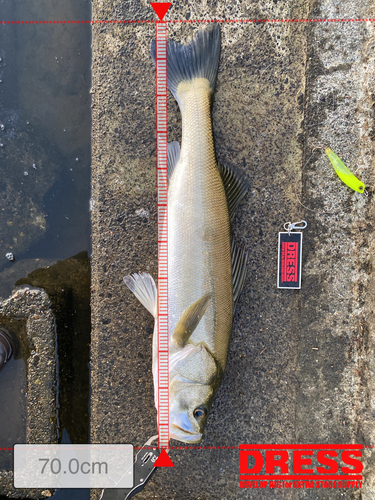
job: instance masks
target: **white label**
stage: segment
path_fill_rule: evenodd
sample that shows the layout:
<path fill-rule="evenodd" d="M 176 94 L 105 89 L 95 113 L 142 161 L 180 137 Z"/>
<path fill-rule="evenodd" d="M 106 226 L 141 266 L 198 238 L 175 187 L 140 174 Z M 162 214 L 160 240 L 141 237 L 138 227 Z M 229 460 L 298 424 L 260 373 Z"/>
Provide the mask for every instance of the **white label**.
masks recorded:
<path fill-rule="evenodd" d="M 73 445 L 69 444 L 53 445 L 15 444 L 14 449 L 14 488 L 133 488 L 133 446 L 129 444 L 123 445 Z"/>

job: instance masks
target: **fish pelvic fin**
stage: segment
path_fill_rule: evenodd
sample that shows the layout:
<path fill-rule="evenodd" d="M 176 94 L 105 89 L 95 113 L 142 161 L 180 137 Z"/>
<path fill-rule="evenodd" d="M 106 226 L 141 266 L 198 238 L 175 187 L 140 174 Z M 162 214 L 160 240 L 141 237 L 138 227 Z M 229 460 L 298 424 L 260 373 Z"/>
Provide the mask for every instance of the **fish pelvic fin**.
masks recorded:
<path fill-rule="evenodd" d="M 174 344 L 178 347 L 183 347 L 189 339 L 192 334 L 198 325 L 205 313 L 212 296 L 211 293 L 207 293 L 199 299 L 184 310 L 175 328 L 171 339 Z"/>
<path fill-rule="evenodd" d="M 247 193 L 249 187 L 248 184 L 241 173 L 234 169 L 229 167 L 218 164 L 219 171 L 223 182 L 224 187 L 227 200 L 229 213 L 231 221 L 233 222 L 237 209 L 241 201 Z"/>
<path fill-rule="evenodd" d="M 175 141 L 167 144 L 167 158 L 168 176 L 168 180 L 172 179 L 171 178 L 176 165 L 178 163 L 180 156 L 180 147 L 179 142 Z"/>
<path fill-rule="evenodd" d="M 157 289 L 154 280 L 150 274 L 146 273 L 142 273 L 138 274 L 136 273 L 132 275 L 128 275 L 123 278 L 125 284 L 133 293 L 141 303 L 154 317 L 156 320 L 157 314 Z"/>
<path fill-rule="evenodd" d="M 197 31 L 192 41 L 187 46 L 174 41 L 168 41 L 167 48 L 167 85 L 178 102 L 177 91 L 179 84 L 183 82 L 191 81 L 197 78 L 205 78 L 210 81 L 211 92 L 214 90 L 220 53 L 220 28 L 218 24 L 212 24 Z M 151 57 L 156 64 L 156 43 L 154 39 L 151 43 Z"/>

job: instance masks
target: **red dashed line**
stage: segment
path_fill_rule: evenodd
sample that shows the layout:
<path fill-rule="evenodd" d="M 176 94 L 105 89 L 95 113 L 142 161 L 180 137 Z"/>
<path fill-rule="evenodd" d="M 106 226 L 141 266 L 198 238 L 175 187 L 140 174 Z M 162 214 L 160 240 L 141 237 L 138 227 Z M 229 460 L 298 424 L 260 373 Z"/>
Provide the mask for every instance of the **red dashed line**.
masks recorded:
<path fill-rule="evenodd" d="M 174 446 L 176 447 L 171 446 L 167 448 L 169 449 L 180 450 L 217 450 L 228 449 L 226 450 L 234 449 L 238 449 L 241 447 L 239 446 Z M 148 446 L 146 447 L 134 447 L 135 450 L 149 449 L 153 449 L 156 447 L 154 446 Z"/>
<path fill-rule="evenodd" d="M 174 446 L 170 447 L 169 448 L 169 449 L 180 450 L 221 450 L 225 449 L 227 450 L 240 449 L 240 446 L 178 446 L 172 447 Z M 135 450 L 148 449 L 153 449 L 156 447 L 154 446 L 148 446 L 146 447 L 134 447 Z M 365 445 L 362 447 L 371 449 L 375 448 L 375 445 Z"/>
<path fill-rule="evenodd" d="M 178 450 L 187 449 L 191 450 L 194 449 L 200 450 L 205 449 L 213 450 L 214 449 L 239 449 L 239 446 L 178 446 L 174 447 L 169 447 L 169 449 L 174 449 Z M 146 447 L 134 447 L 135 450 L 148 449 L 152 449 L 156 448 L 152 446 L 148 446 Z M 13 448 L 0 448 L 0 451 L 13 451 Z"/>
<path fill-rule="evenodd" d="M 333 23 L 356 22 L 375 22 L 375 19 L 370 18 L 366 19 L 350 19 L 344 18 L 346 19 L 226 19 L 208 20 L 204 19 L 188 20 L 166 20 L 161 22 L 169 23 L 239 23 L 248 24 L 253 23 L 257 24 L 262 23 L 308 23 L 329 22 Z M 52 20 L 45 20 L 43 21 L 0 21 L 0 24 L 4 25 L 11 24 L 139 24 L 160 22 L 156 20 L 66 20 L 62 21 Z"/>
<path fill-rule="evenodd" d="M 172 446 L 168 448 L 170 449 L 179 450 L 223 450 L 223 449 L 227 450 L 240 449 L 240 446 L 176 446 L 174 447 Z M 156 447 L 154 446 L 150 446 L 144 447 L 138 446 L 140 447 L 134 447 L 135 450 L 148 449 L 153 449 Z M 369 449 L 374 449 L 375 445 L 365 445 L 362 447 Z M 0 451 L 13 451 L 13 448 L 0 448 Z"/>

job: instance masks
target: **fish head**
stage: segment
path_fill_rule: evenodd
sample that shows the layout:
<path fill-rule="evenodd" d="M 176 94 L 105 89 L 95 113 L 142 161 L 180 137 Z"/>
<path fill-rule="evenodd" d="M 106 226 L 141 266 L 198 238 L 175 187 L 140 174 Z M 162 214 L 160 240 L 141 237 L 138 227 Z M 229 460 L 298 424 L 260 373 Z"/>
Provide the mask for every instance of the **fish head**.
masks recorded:
<path fill-rule="evenodd" d="M 214 394 L 213 388 L 208 385 L 197 384 L 182 381 L 174 384 L 174 390 L 175 393 L 170 402 L 170 437 L 176 440 L 188 443 L 199 443 L 202 439 L 203 434 L 206 423 L 209 410 L 211 406 Z"/>
<path fill-rule="evenodd" d="M 204 345 L 192 346 L 190 345 L 181 350 L 181 354 L 172 361 L 172 371 L 170 379 L 169 401 L 170 407 L 169 417 L 170 429 L 170 437 L 179 441 L 190 443 L 199 443 L 202 438 L 207 419 L 215 394 L 220 382 L 218 372 L 217 364 L 213 356 Z"/>

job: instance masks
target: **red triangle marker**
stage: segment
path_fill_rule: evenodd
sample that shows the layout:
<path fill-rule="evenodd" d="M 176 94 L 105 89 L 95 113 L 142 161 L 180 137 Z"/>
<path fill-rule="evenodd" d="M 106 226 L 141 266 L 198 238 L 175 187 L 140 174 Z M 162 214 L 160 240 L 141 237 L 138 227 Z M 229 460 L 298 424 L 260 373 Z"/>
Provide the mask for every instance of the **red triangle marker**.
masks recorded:
<path fill-rule="evenodd" d="M 161 21 L 162 21 L 166 13 L 171 5 L 171 3 L 163 2 L 159 2 L 161 3 L 150 3 L 150 4 Z"/>
<path fill-rule="evenodd" d="M 160 454 L 155 463 L 154 462 L 154 467 L 174 467 L 174 465 L 170 458 L 165 450 L 166 449 L 163 449 Z"/>

